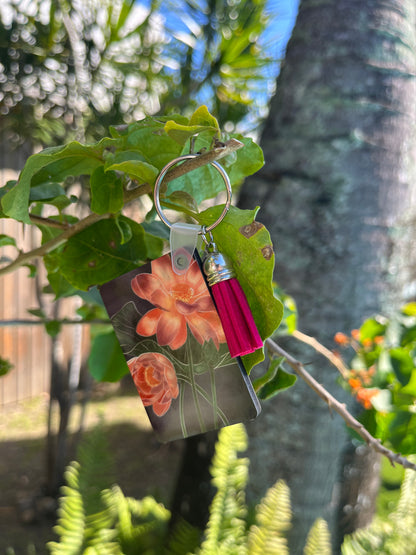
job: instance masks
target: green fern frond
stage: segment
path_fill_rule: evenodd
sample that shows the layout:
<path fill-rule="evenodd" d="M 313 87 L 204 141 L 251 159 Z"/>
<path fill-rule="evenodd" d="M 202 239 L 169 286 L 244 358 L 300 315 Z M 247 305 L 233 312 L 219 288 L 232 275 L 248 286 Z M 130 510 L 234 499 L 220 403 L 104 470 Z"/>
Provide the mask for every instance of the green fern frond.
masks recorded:
<path fill-rule="evenodd" d="M 144 555 L 158 553 L 162 549 L 163 541 L 166 536 L 166 532 L 167 524 L 170 518 L 170 513 L 166 508 L 151 497 L 146 497 L 141 500 L 125 497 L 121 489 L 117 485 L 110 489 L 103 492 L 103 499 L 111 513 L 116 523 L 115 528 L 116 538 L 122 554 L 127 555 L 140 553 Z"/>
<path fill-rule="evenodd" d="M 167 548 L 167 553 L 170 555 L 188 555 L 194 552 L 199 545 L 201 536 L 201 531 L 197 528 L 193 526 L 183 519 L 181 519 L 176 523 L 170 536 Z"/>
<path fill-rule="evenodd" d="M 329 531 L 328 526 L 325 520 L 321 518 L 318 518 L 313 525 L 309 532 L 304 550 L 304 555 L 331 555 L 332 551 L 331 546 L 331 540 Z"/>
<path fill-rule="evenodd" d="M 284 535 L 290 527 L 291 517 L 290 496 L 290 492 L 288 487 L 284 481 L 280 480 L 274 486 L 269 489 L 261 502 L 257 507 L 255 524 L 250 527 L 248 538 L 248 552 L 252 555 L 284 555 L 289 553 L 286 539 Z"/>
<path fill-rule="evenodd" d="M 238 458 L 237 453 L 247 449 L 247 436 L 243 425 L 238 424 L 220 430 L 215 453 L 211 470 L 212 482 L 216 487 L 217 491 L 210 508 L 210 516 L 201 548 L 200 555 L 209 555 L 218 553 L 230 555 L 234 553 L 241 555 L 245 553 L 246 535 L 246 524 L 245 520 L 247 513 L 245 501 L 245 488 L 248 478 L 248 458 Z"/>
<path fill-rule="evenodd" d="M 52 555 L 78 555 L 83 552 L 84 544 L 85 518 L 85 514 L 81 495 L 79 491 L 79 474 L 80 466 L 78 462 L 73 462 L 68 467 L 65 473 L 67 485 L 62 487 L 62 496 L 60 500 L 60 506 L 58 510 L 58 523 L 54 528 L 55 533 L 60 536 L 60 542 L 49 542 L 47 545 Z"/>

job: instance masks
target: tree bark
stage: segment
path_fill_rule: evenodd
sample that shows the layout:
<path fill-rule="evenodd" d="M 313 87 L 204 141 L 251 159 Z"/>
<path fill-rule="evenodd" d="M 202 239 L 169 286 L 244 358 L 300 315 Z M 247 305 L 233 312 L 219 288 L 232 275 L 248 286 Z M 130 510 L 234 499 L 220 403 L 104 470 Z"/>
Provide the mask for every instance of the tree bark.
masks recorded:
<path fill-rule="evenodd" d="M 415 72 L 416 8 L 414 0 L 302 0 L 261 141 L 266 161 L 264 169 L 244 183 L 239 202 L 241 209 L 262 205 L 259 219 L 270 229 L 277 256 L 276 281 L 298 302 L 299 328 L 331 347 L 334 333 L 358 327 L 363 319 L 378 312 L 390 313 L 405 299 L 415 294 L 415 258 L 411 240 L 415 235 Z M 251 498 L 258 498 L 278 477 L 283 477 L 291 487 L 294 521 L 290 540 L 292 553 L 301 553 L 307 532 L 318 515 L 326 518 L 335 539 L 343 449 L 348 435 L 338 418 L 332 419 L 327 407 L 300 383 L 293 388 L 264 405 L 264 414 L 249 426 L 251 467 Z M 335 385 L 336 373 L 311 351 L 295 347 L 291 343 L 287 348 L 305 363 L 317 379 L 339 398 L 341 389 Z"/>

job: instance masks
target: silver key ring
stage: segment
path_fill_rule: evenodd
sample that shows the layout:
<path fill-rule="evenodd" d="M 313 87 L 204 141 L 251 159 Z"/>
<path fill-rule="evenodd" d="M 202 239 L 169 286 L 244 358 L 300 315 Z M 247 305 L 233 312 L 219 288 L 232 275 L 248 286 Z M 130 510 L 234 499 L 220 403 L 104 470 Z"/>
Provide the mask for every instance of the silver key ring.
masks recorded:
<path fill-rule="evenodd" d="M 164 166 L 156 180 L 154 191 L 154 202 L 156 210 L 161 220 L 170 228 L 173 226 L 163 213 L 159 197 L 161 184 L 166 174 L 170 168 L 178 163 L 189 159 L 196 158 L 199 154 L 188 154 L 176 158 Z M 212 224 L 208 226 L 203 226 L 201 230 L 197 233 L 202 234 L 208 233 L 223 221 L 230 207 L 232 196 L 232 190 L 230 180 L 227 174 L 221 165 L 215 161 L 211 161 L 210 163 L 220 174 L 226 186 L 227 198 L 223 211 L 217 220 Z"/>

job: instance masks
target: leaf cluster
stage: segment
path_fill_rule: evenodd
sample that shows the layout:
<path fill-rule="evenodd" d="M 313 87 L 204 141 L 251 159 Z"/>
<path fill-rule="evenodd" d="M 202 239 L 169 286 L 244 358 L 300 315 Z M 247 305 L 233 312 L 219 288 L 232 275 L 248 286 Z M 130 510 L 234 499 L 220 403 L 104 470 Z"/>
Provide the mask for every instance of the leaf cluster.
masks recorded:
<path fill-rule="evenodd" d="M 187 153 L 193 147 L 195 151 L 208 151 L 222 139 L 217 121 L 203 105 L 188 118 L 181 115 L 145 118 L 128 126 L 111 129 L 111 135 L 89 145 L 73 141 L 63 146 L 49 147 L 29 157 L 17 181 L 10 182 L 0 190 L 2 215 L 38 227 L 42 234 L 42 244 L 30 253 L 19 253 L 15 260 L 3 267 L 2 272 L 11 270 L 27 262 L 33 256 L 42 256 L 47 271 L 48 289 L 57 298 L 80 293 L 87 304 L 80 313 L 85 319 L 103 316 L 102 307 L 97 306 L 97 298 L 91 287 L 102 284 L 160 256 L 166 240 L 166 226 L 155 219 L 156 213 L 153 206 L 144 208 L 140 223 L 123 214 L 124 206 L 133 199 L 151 198 L 155 181 L 162 168 L 173 159 Z M 225 219 L 212 233 L 220 250 L 231 258 L 238 278 L 253 309 L 253 314 L 263 339 L 271 335 L 279 324 L 282 314 L 282 305 L 274 295 L 272 284 L 274 258 L 269 232 L 255 220 L 257 210 L 240 210 L 232 206 Z M 223 190 L 224 183 L 208 163 L 170 183 L 160 197 L 163 206 L 185 214 L 202 225 L 208 225 L 216 220 L 223 206 L 205 209 L 199 206 Z M 238 187 L 242 180 L 263 165 L 263 154 L 253 140 L 237 135 L 232 136 L 244 145 L 238 152 L 223 159 L 221 163 L 229 175 L 232 187 Z M 110 368 L 109 363 L 122 360 L 113 340 L 108 343 L 108 364 L 97 372 L 93 369 L 104 361 L 97 353 L 103 340 L 96 337 L 90 359 L 94 373 L 113 381 L 123 373 L 118 364 Z M 246 366 L 248 370 L 264 356 L 260 351 L 247 357 Z M 15 245 L 13 238 L 2 235 L 2 245 Z M 85 210 L 86 205 L 88 209 L 85 217 L 75 216 Z M 50 331 L 56 332 L 59 328 L 49 325 Z"/>
<path fill-rule="evenodd" d="M 361 415 L 360 420 L 373 435 L 392 446 L 395 451 L 405 454 L 416 453 L 416 416 L 415 412 L 416 396 L 416 303 L 412 302 L 402 307 L 400 313 L 390 319 L 380 316 L 367 319 L 358 330 L 353 330 L 351 338 L 339 333 L 339 342 L 354 349 L 354 356 L 351 362 L 351 370 L 349 374 L 348 388 L 367 410 Z"/>

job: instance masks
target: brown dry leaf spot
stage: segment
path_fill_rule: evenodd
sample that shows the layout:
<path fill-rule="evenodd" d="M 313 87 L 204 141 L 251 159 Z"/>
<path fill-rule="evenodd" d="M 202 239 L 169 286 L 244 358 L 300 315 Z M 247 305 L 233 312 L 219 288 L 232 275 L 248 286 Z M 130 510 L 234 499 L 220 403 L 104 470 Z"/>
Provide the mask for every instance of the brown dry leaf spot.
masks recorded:
<path fill-rule="evenodd" d="M 253 223 L 240 227 L 239 232 L 247 238 L 251 237 L 261 229 L 265 226 L 262 224 L 256 221 L 251 222 Z"/>
<path fill-rule="evenodd" d="M 274 252 L 272 246 L 268 245 L 264 247 L 261 250 L 263 256 L 266 260 L 270 260 L 272 257 Z"/>

